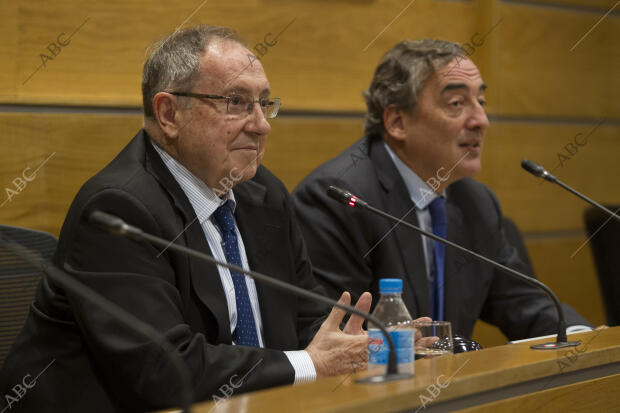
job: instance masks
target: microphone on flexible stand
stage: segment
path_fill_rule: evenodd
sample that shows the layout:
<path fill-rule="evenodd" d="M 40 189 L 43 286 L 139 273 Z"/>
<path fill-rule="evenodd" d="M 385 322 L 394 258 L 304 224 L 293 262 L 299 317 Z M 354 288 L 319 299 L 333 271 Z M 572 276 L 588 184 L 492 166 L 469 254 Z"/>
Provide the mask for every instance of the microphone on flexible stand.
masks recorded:
<path fill-rule="evenodd" d="M 95 210 L 88 214 L 87 220 L 91 224 L 108 232 L 138 241 L 148 242 L 156 246 L 162 247 L 187 256 L 201 260 L 247 275 L 264 284 L 288 293 L 313 301 L 340 308 L 350 313 L 357 315 L 374 324 L 381 330 L 389 346 L 388 361 L 385 374 L 365 377 L 356 379 L 357 383 L 382 383 L 390 381 L 406 379 L 413 377 L 412 373 L 398 373 L 397 360 L 394 344 L 391 336 L 381 322 L 373 316 L 348 305 L 341 304 L 335 300 L 277 279 L 267 275 L 218 260 L 212 256 L 166 240 L 143 231 L 139 228 L 128 224 L 119 217 L 101 211 Z"/>
<path fill-rule="evenodd" d="M 390 220 L 414 230 L 419 233 L 459 251 L 467 254 L 482 262 L 500 270 L 529 284 L 543 290 L 552 300 L 556 308 L 559 320 L 557 338 L 556 342 L 550 342 L 529 346 L 533 349 L 544 350 L 557 349 L 567 347 L 577 346 L 582 342 L 578 341 L 568 341 L 566 334 L 566 324 L 563 310 L 557 297 L 549 287 L 536 279 L 525 275 L 515 270 L 505 266 L 475 252 L 465 248 L 457 244 L 418 227 L 372 206 L 350 192 L 334 186 L 330 186 L 327 190 L 328 196 L 343 204 L 364 209 L 384 217 Z"/>
<path fill-rule="evenodd" d="M 525 159 L 520 163 L 523 169 L 535 176 L 556 184 L 594 206 L 605 212 L 620 222 L 620 216 L 610 210 L 602 205 L 584 195 L 567 185 L 545 170 L 545 168 L 538 164 L 530 160 Z"/>

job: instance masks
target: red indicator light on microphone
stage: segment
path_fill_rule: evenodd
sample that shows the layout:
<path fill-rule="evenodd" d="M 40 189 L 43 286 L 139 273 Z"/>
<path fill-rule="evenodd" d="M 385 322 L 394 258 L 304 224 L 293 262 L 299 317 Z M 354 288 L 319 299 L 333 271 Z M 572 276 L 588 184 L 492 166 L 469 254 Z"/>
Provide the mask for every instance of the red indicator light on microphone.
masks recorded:
<path fill-rule="evenodd" d="M 349 206 L 354 207 L 356 202 L 358 198 L 355 196 L 351 196 L 350 200 L 348 204 Z"/>

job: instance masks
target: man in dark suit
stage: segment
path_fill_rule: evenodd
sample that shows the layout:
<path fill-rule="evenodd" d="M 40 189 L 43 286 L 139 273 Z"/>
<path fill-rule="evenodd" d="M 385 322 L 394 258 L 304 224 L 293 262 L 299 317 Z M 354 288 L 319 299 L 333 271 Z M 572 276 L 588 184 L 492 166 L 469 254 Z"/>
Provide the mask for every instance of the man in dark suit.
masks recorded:
<path fill-rule="evenodd" d="M 259 284 L 240 273 L 92 228 L 85 220 L 91 210 L 107 211 L 148 232 L 314 292 L 323 292 L 313 276 L 303 240 L 293 213 L 292 202 L 283 184 L 260 164 L 270 126 L 267 119 L 276 116 L 280 101 L 270 97 L 269 84 L 261 65 L 231 29 L 199 25 L 176 33 L 156 44 L 145 64 L 143 77 L 144 127 L 109 165 L 85 184 L 75 198 L 62 229 L 54 265 L 164 335 L 187 368 L 194 400 L 222 399 L 238 393 L 274 386 L 311 381 L 318 377 L 347 373 L 366 366 L 368 341 L 360 317 L 351 317 L 343 331 L 339 327 L 345 313 L 334 308 L 326 319 L 326 308 Z M 178 375 L 159 343 L 151 342 L 84 297 L 71 293 L 47 279 L 42 280 L 28 320 L 3 368 L 0 385 L 10 411 L 142 411 L 167 407 L 180 402 L 181 384 Z M 368 311 L 371 296 L 367 293 L 357 302 L 357 309 Z M 346 292 L 339 301 L 349 303 L 351 298 Z"/>
<path fill-rule="evenodd" d="M 335 158 L 320 166 L 301 182 L 293 193 L 296 209 L 317 277 L 332 297 L 345 288 L 354 298 L 369 290 L 376 295 L 379 279 L 385 277 L 403 277 L 403 298 L 412 315 L 430 315 L 434 319 L 451 321 L 454 332 L 470 338 L 476 320 L 481 319 L 497 326 L 512 340 L 557 332 L 557 315 L 551 300 L 539 290 L 412 231 L 362 210 L 347 208 L 326 196 L 326 190 L 331 184 L 348 190 L 373 205 L 397 217 L 426 229 L 519 271 L 526 271 L 513 246 L 508 243 L 502 229 L 502 215 L 497 199 L 489 188 L 470 178 L 479 172 L 483 139 L 489 123 L 484 108 L 486 87 L 477 68 L 457 44 L 438 40 L 402 41 L 386 54 L 377 68 L 365 97 L 368 108 L 365 124 L 365 136 Z M 568 325 L 587 325 L 587 321 L 566 306 Z"/>

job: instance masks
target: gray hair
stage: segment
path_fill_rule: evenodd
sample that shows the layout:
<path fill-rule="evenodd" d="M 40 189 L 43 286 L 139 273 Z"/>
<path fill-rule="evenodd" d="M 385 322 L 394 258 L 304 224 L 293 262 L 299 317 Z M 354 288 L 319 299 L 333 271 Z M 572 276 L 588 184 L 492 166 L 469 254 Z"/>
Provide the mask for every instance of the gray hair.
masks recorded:
<path fill-rule="evenodd" d="M 391 104 L 402 110 L 411 110 L 415 105 L 420 91 L 429 77 L 437 70 L 456 58 L 466 56 L 464 49 L 456 43 L 434 39 L 423 39 L 421 40 L 405 40 L 399 43 L 386 53 L 377 67 L 368 90 L 363 93 L 367 108 L 364 127 L 366 136 L 383 136 L 385 129 L 383 122 L 383 112 Z"/>
<path fill-rule="evenodd" d="M 200 60 L 209 44 L 218 39 L 231 40 L 246 46 L 235 30 L 225 27 L 205 25 L 199 25 L 175 32 L 152 45 L 143 69 L 142 88 L 143 109 L 145 118 L 154 118 L 154 113 L 152 103 L 154 96 L 159 92 L 185 89 L 190 90 L 198 79 L 200 68 Z"/>

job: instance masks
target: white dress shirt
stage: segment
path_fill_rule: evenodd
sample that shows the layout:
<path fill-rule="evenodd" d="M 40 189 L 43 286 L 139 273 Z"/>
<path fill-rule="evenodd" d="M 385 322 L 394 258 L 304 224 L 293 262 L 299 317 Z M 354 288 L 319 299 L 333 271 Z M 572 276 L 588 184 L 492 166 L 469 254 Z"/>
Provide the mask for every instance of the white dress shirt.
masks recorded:
<path fill-rule="evenodd" d="M 388 144 L 384 142 L 385 148 L 406 185 L 410 197 L 415 206 L 418 221 L 420 228 L 428 232 L 432 232 L 432 226 L 431 215 L 428 207 L 433 200 L 439 196 L 413 171 L 392 151 Z M 433 239 L 419 234 L 422 239 L 425 261 L 425 266 L 428 280 L 431 281 L 432 273 L 432 266 L 434 266 L 433 247 Z"/>
<path fill-rule="evenodd" d="M 214 223 L 212 215 L 218 207 L 230 200 L 234 211 L 236 204 L 233 191 L 229 191 L 223 198 L 218 197 L 214 191 L 165 151 L 150 141 L 166 166 L 180 186 L 192 205 L 213 255 L 218 260 L 227 262 L 222 244 L 223 240 L 218 226 Z M 316 373 L 313 362 L 306 350 L 284 351 L 295 371 L 295 384 L 311 382 L 316 379 Z M 233 280 L 229 268 L 218 266 L 218 270 L 227 301 L 230 323 L 231 335 L 234 331 L 237 323 L 237 314 L 235 293 Z M 245 279 L 257 330 L 257 334 L 260 347 L 264 347 L 262 322 L 257 292 L 254 280 L 246 275 Z M 243 269 L 250 270 L 241 234 L 235 222 L 239 250 Z"/>

